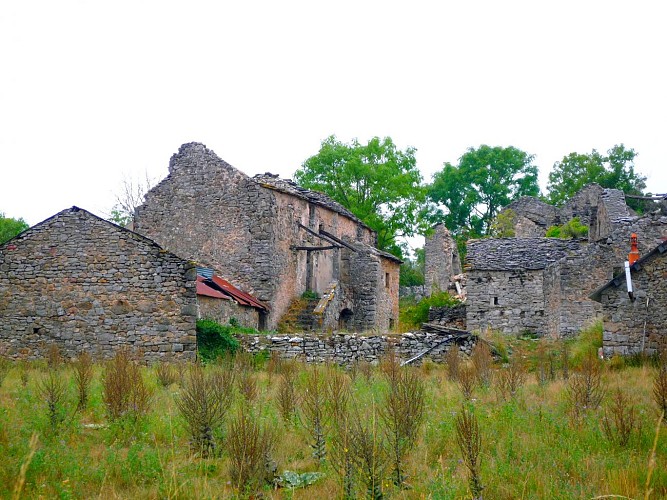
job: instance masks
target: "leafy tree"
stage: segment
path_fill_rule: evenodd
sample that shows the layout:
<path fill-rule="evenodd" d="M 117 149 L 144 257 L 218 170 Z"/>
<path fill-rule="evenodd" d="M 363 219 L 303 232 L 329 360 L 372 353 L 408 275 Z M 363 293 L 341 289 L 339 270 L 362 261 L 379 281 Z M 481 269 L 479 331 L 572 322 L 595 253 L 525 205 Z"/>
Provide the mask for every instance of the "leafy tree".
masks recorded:
<path fill-rule="evenodd" d="M 562 204 L 574 195 L 582 188 L 588 184 L 597 183 L 603 187 L 623 190 L 627 194 L 641 195 L 646 187 L 646 177 L 634 171 L 634 159 L 638 154 L 632 149 L 626 149 L 624 145 L 620 144 L 609 149 L 606 156 L 593 149 L 590 154 L 571 153 L 555 164 L 549 175 L 547 187 L 547 197 L 550 202 L 557 205 Z M 635 208 L 640 208 L 639 200 L 629 200 L 629 205 Z"/>
<path fill-rule="evenodd" d="M 0 244 L 4 243 L 25 230 L 29 228 L 29 225 L 25 222 L 23 218 L 16 219 L 7 217 L 5 217 L 4 213 L 0 212 Z"/>
<path fill-rule="evenodd" d="M 416 165 L 415 148 L 408 148 L 404 151 L 397 149 L 389 136 L 383 139 L 375 137 L 363 145 L 355 139 L 349 144 L 343 143 L 333 135 L 322 141 L 319 152 L 305 161 L 295 174 L 295 178 L 301 186 L 326 193 L 341 204 L 377 233 L 379 248 L 401 256 L 401 251 L 396 238 L 413 235 L 422 228 L 425 199 L 425 191 L 421 185 L 422 177 Z"/>
<path fill-rule="evenodd" d="M 492 221 L 490 227 L 490 235 L 496 238 L 511 237 L 515 237 L 514 225 L 516 221 L 516 212 L 511 209 L 507 209 L 500 212 Z"/>
<path fill-rule="evenodd" d="M 534 156 L 511 146 L 506 148 L 483 145 L 477 149 L 469 148 L 460 159 L 457 166 L 445 162 L 442 170 L 434 175 L 433 182 L 429 188 L 428 195 L 432 201 L 445 207 L 446 212 L 439 215 L 449 230 L 456 236 L 475 237 L 489 234 L 491 224 L 500 209 L 519 197 L 529 195 L 533 196 L 538 195 L 539 189 L 537 181 L 538 169 L 532 163 Z"/>
<path fill-rule="evenodd" d="M 400 265 L 399 282 L 399 286 L 414 286 L 423 285 L 425 281 L 425 255 L 424 248 L 419 248 L 414 251 L 416 257 L 404 259 L 404 263 Z"/>

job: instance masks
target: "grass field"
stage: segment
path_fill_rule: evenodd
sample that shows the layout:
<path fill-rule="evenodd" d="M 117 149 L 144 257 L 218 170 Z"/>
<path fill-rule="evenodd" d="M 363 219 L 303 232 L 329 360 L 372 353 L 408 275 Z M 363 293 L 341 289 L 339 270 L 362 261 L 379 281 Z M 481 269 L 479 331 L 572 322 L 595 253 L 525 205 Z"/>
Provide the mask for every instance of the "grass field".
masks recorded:
<path fill-rule="evenodd" d="M 487 381 L 463 359 L 458 376 L 474 376 L 470 398 L 463 398 L 462 383 L 446 366 L 427 362 L 419 367 L 398 368 L 387 360 L 378 368 L 362 364 L 347 372 L 337 367 L 312 367 L 270 359 L 259 363 L 246 356 L 204 367 L 200 375 L 222 397 L 219 418 L 201 435 L 209 448 L 196 441 L 182 411 L 184 396 L 196 386 L 188 369 L 168 369 L 175 382 L 163 385 L 155 367 L 141 367 L 139 374 L 144 385 L 145 400 L 135 397 L 125 410 L 112 417 L 110 410 L 109 364 L 94 363 L 87 403 L 77 410 L 77 371 L 73 365 L 41 362 L 7 364 L 0 391 L 0 498 L 53 498 L 345 498 L 472 498 L 474 488 L 463 447 L 474 445 L 475 436 L 462 436 L 459 427 L 463 413 L 474 419 L 479 431 L 476 477 L 484 499 L 585 498 L 667 498 L 667 424 L 657 429 L 659 414 L 653 391 L 658 368 L 649 363 L 632 367 L 617 362 L 587 367 L 599 375 L 599 385 L 591 384 L 594 395 L 602 397 L 601 403 L 578 405 L 573 396 L 587 358 L 571 361 L 568 380 L 564 380 L 558 346 L 539 347 L 536 341 L 517 342 L 512 347 L 511 365 L 494 363 Z M 392 430 L 391 415 L 405 410 L 408 417 L 401 440 Z M 283 471 L 323 473 L 319 476 L 299 476 L 311 485 L 297 487 L 299 477 L 285 475 Z M 422 412 L 403 408 L 405 402 L 419 399 L 419 390 L 423 396 Z M 401 486 L 396 486 L 395 459 L 398 450 L 402 464 Z M 518 370 L 511 395 L 508 372 Z M 66 392 L 58 396 L 58 381 Z M 272 480 L 283 475 L 282 486 Z"/>

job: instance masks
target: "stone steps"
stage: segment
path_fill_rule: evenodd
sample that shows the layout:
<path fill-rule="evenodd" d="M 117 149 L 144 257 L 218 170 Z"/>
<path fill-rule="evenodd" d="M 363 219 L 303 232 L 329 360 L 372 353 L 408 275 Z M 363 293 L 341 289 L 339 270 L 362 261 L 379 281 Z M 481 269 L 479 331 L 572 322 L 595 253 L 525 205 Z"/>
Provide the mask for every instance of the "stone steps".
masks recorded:
<path fill-rule="evenodd" d="M 279 322 L 278 327 L 278 332 L 299 332 L 319 330 L 319 318 L 313 311 L 319 302 L 319 298 L 308 298 L 300 297 L 293 300 L 288 309 Z"/>

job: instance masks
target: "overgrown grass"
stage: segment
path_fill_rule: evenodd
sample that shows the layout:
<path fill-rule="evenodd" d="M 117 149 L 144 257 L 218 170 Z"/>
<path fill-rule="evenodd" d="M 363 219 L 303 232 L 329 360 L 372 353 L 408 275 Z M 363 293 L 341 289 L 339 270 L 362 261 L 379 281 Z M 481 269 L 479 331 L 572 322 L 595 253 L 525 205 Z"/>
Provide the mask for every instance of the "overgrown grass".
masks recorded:
<path fill-rule="evenodd" d="M 317 374 L 340 387 L 326 386 L 324 408 L 327 419 L 322 430 L 327 458 L 324 462 L 312 456 L 313 435 L 304 415 L 298 418 L 281 417 L 280 393 L 286 377 L 292 380 L 299 399 L 313 383 L 313 370 L 298 363 L 278 363 L 274 376 L 246 361 L 199 367 L 206 381 L 216 376 L 234 377 L 249 370 L 257 384 L 252 400 L 243 396 L 236 384 L 230 385 L 226 416 L 213 422 L 202 420 L 206 438 L 217 444 L 206 455 L 182 409 L 186 390 L 197 395 L 191 377 L 166 385 L 159 383 L 155 368 L 141 367 L 141 375 L 152 395 L 145 417 L 127 425 L 108 419 L 102 383 L 105 365 L 93 363 L 86 405 L 76 410 L 79 397 L 73 366 L 57 367 L 65 386 L 57 437 L 53 434 L 51 415 L 41 382 L 53 369 L 42 363 L 12 364 L 0 389 L 0 498 L 11 497 L 19 481 L 24 498 L 232 498 L 261 492 L 264 498 L 362 498 L 369 495 L 391 498 L 469 499 L 481 485 L 484 498 L 591 498 L 610 494 L 644 498 L 658 414 L 653 392 L 658 369 L 651 365 L 611 367 L 609 362 L 602 363 L 600 381 L 607 395 L 598 409 L 591 408 L 575 420 L 571 418 L 567 382 L 560 376 L 538 383 L 535 341 L 512 341 L 509 351 L 512 363 L 521 361 L 520 380 L 500 398 L 498 384 L 511 385 L 498 371 L 512 369 L 495 362 L 489 388 L 478 383 L 470 400 L 465 400 L 456 382 L 449 379 L 445 366 L 429 364 L 425 367 L 392 367 L 423 388 L 424 406 L 423 422 L 397 440 L 388 439 L 389 421 L 407 395 L 392 399 L 392 372 L 366 367 L 346 375 L 340 368 L 330 367 Z M 654 467 L 649 482 L 653 498 L 667 498 L 667 425 L 658 430 Z M 287 471 L 302 472 L 323 471 L 324 477 L 303 488 L 276 487 L 273 479 Z M 400 443 L 400 486 L 395 485 L 395 451 Z M 471 470 L 471 452 L 479 445 L 473 478 Z M 581 370 L 581 361 L 571 361 L 572 378 Z M 470 370 L 473 362 L 462 357 L 461 369 Z M 25 388 L 21 380 L 24 369 L 28 376 Z M 586 350 L 575 341 L 571 350 Z M 38 435 L 31 448 L 31 435 Z"/>

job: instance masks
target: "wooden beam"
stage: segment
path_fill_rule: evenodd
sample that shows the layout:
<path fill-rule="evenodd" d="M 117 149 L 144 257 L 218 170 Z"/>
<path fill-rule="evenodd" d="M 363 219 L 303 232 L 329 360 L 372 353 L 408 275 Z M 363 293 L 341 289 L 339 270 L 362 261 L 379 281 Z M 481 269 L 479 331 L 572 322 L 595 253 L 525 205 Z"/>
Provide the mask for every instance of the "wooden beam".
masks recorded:
<path fill-rule="evenodd" d="M 294 246 L 289 247 L 293 250 L 300 251 L 321 251 L 334 249 L 339 248 L 341 247 L 337 245 L 323 246 L 319 247 L 299 246 Z"/>
<path fill-rule="evenodd" d="M 324 236 L 345 247 L 357 253 L 357 249 L 351 245 L 331 234 L 321 229 L 320 228 L 319 234 Z"/>

